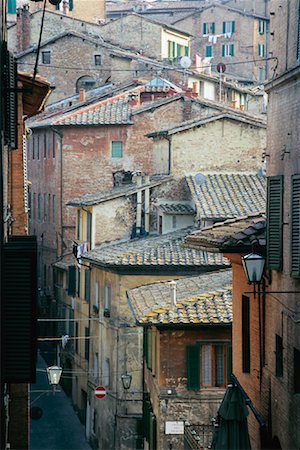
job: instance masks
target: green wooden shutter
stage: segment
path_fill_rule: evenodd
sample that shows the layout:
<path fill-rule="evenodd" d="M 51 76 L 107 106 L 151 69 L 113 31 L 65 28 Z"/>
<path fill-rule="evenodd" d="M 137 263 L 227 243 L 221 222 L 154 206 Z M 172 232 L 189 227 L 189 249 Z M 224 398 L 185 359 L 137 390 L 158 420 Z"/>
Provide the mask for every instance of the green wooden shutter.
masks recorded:
<path fill-rule="evenodd" d="M 212 57 L 212 47 L 211 45 L 207 45 L 205 51 L 205 56 L 208 57 Z"/>
<path fill-rule="evenodd" d="M 283 176 L 273 176 L 268 178 L 267 201 L 267 269 L 282 270 L 282 236 L 283 198 Z"/>
<path fill-rule="evenodd" d="M 187 46 L 184 47 L 185 52 L 185 56 L 189 56 L 189 47 Z"/>
<path fill-rule="evenodd" d="M 7 5 L 7 10 L 8 14 L 16 14 L 16 0 L 8 0 Z"/>
<path fill-rule="evenodd" d="M 84 289 L 85 293 L 85 299 L 88 303 L 90 300 L 90 278 L 91 276 L 90 269 L 85 269 L 85 277 L 84 275 L 85 281 Z"/>
<path fill-rule="evenodd" d="M 234 56 L 234 44 L 230 44 L 230 55 L 233 56 Z"/>
<path fill-rule="evenodd" d="M 147 368 L 148 366 L 148 328 L 144 328 L 143 333 L 143 343 L 144 353 L 144 357 L 146 364 Z"/>
<path fill-rule="evenodd" d="M 74 297 L 75 297 L 76 293 L 76 266 L 74 265 L 68 267 L 68 295 Z"/>
<path fill-rule="evenodd" d="M 121 158 L 123 155 L 123 142 L 121 141 L 112 141 L 111 144 L 111 155 L 112 157 Z"/>
<path fill-rule="evenodd" d="M 73 0 L 69 0 L 69 11 L 72 11 L 73 9 Z"/>
<path fill-rule="evenodd" d="M 291 264 L 291 275 L 296 277 L 300 277 L 300 175 L 298 174 L 292 176 L 292 181 L 291 204 Z"/>
<path fill-rule="evenodd" d="M 190 390 L 199 390 L 200 388 L 200 349 L 198 345 L 188 345 L 187 348 L 186 360 L 187 362 L 187 389 Z"/>
<path fill-rule="evenodd" d="M 207 28 L 206 23 L 203 23 L 203 35 L 206 35 L 207 33 Z"/>
<path fill-rule="evenodd" d="M 215 22 L 213 22 L 212 25 L 212 34 L 215 34 Z"/>
<path fill-rule="evenodd" d="M 222 44 L 222 57 L 226 56 L 225 55 L 225 44 Z"/>
<path fill-rule="evenodd" d="M 175 55 L 176 49 L 176 43 L 174 42 L 172 42 L 172 57 L 175 57 L 176 53 Z"/>
<path fill-rule="evenodd" d="M 235 31 L 235 21 L 232 21 L 231 24 L 231 32 L 234 33 Z"/>
<path fill-rule="evenodd" d="M 177 51 L 176 55 L 177 57 L 181 56 L 181 45 L 179 44 L 177 44 Z"/>
<path fill-rule="evenodd" d="M 224 33 L 226 33 L 226 22 L 223 22 L 222 31 Z"/>

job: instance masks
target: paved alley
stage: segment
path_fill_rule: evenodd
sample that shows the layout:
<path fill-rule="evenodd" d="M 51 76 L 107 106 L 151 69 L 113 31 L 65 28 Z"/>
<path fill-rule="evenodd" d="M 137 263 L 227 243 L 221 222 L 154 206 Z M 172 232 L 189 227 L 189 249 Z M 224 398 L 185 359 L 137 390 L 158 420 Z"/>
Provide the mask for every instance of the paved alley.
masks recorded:
<path fill-rule="evenodd" d="M 31 407 L 40 407 L 43 411 L 41 418 L 37 420 L 31 419 L 30 450 L 73 450 L 77 449 L 84 450 L 90 450 L 91 448 L 88 444 L 85 437 L 85 430 L 83 426 L 80 422 L 72 406 L 71 401 L 59 386 L 59 391 L 53 395 L 52 392 L 47 393 L 35 392 L 41 390 L 51 390 L 51 386 L 48 383 L 46 371 L 46 365 L 40 354 L 38 357 L 37 384 L 31 386 Z"/>

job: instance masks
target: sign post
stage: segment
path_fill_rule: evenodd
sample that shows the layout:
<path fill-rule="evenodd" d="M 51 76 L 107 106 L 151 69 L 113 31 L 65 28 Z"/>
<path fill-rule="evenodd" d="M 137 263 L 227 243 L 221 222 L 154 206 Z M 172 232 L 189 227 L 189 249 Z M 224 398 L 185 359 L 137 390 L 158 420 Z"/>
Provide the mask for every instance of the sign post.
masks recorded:
<path fill-rule="evenodd" d="M 97 386 L 99 387 L 96 387 L 94 393 L 95 393 L 95 397 L 100 399 L 105 397 L 106 395 L 106 391 L 105 387 L 101 386 Z"/>

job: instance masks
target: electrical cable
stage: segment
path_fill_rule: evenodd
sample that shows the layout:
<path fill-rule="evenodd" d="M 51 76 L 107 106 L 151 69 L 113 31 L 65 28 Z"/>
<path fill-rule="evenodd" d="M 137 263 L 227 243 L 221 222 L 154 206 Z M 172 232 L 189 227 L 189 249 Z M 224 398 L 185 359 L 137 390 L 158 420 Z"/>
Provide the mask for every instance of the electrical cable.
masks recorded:
<path fill-rule="evenodd" d="M 40 51 L 41 45 L 42 34 L 44 23 L 45 14 L 46 4 L 46 0 L 44 0 L 43 12 L 42 17 L 40 31 L 38 44 L 37 49 L 36 59 L 34 67 L 33 78 L 32 83 L 34 86 L 35 79 L 37 74 L 39 58 Z"/>

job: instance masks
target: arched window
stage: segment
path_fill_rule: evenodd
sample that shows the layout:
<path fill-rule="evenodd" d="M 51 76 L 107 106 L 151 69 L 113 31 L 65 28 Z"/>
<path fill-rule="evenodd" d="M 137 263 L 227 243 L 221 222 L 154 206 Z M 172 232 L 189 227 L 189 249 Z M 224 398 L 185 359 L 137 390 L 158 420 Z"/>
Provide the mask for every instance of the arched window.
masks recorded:
<path fill-rule="evenodd" d="M 80 88 L 84 88 L 87 91 L 93 89 L 95 86 L 95 81 L 93 77 L 89 76 L 84 76 L 80 78 L 79 78 L 76 83 L 76 93 L 79 93 Z"/>

